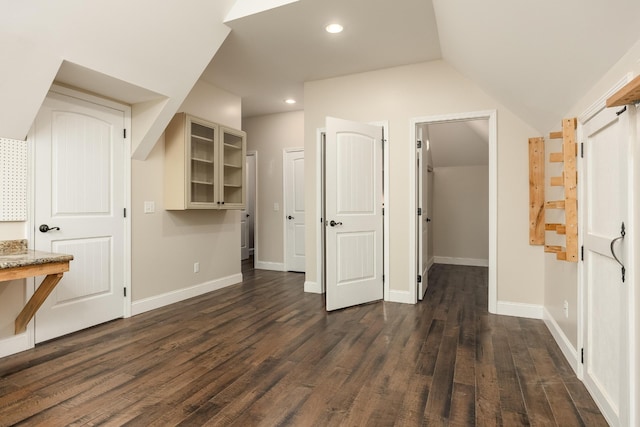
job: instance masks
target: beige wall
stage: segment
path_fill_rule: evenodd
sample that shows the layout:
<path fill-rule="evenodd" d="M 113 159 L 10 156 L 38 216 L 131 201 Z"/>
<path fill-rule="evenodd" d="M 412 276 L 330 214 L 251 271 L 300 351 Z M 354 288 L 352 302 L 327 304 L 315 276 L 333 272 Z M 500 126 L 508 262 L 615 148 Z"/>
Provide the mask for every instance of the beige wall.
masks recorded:
<path fill-rule="evenodd" d="M 414 167 L 409 158 L 414 145 L 409 139 L 410 119 L 425 116 L 497 109 L 498 142 L 497 171 L 498 175 L 497 288 L 499 300 L 535 304 L 543 304 L 543 253 L 528 245 L 528 156 L 527 139 L 537 134 L 531 127 L 443 61 L 434 61 L 324 80 L 305 83 L 305 118 L 307 239 L 307 281 L 316 281 L 316 238 L 313 224 L 316 205 L 315 188 L 316 175 L 315 164 L 316 129 L 323 126 L 327 115 L 363 122 L 388 120 L 390 127 L 390 193 L 389 197 L 390 233 L 390 286 L 392 291 L 408 291 L 412 280 L 409 273 L 409 261 L 415 258 L 409 247 L 409 234 L 412 217 L 409 207 L 409 183 L 414 177 Z"/>
<path fill-rule="evenodd" d="M 146 161 L 132 160 L 132 301 L 137 301 L 240 273 L 240 234 L 239 211 L 190 210 L 186 211 L 165 211 L 163 205 L 164 134 L 155 146 Z M 241 125 L 241 103 L 240 98 L 206 83 L 198 82 L 179 110 L 201 118 L 239 129 Z M 143 214 L 144 201 L 155 201 L 155 214 Z M 200 262 L 200 273 L 193 273 L 193 262 Z"/>
<path fill-rule="evenodd" d="M 283 234 L 284 230 L 283 181 L 283 149 L 288 148 L 297 148 L 304 147 L 304 111 L 297 111 L 288 113 L 274 114 L 249 118 L 244 121 L 244 129 L 247 133 L 247 151 L 257 151 L 257 192 L 258 201 L 256 212 L 258 223 L 256 228 L 258 233 L 256 263 L 270 263 L 281 264 L 284 269 L 284 249 Z M 278 203 L 280 207 L 279 211 L 274 211 L 274 203 Z"/>
<path fill-rule="evenodd" d="M 434 214 L 433 223 L 434 257 L 462 258 L 488 261 L 489 253 L 489 232 L 488 228 L 489 220 L 489 173 L 488 166 L 459 166 L 455 167 L 439 167 L 434 169 Z"/>

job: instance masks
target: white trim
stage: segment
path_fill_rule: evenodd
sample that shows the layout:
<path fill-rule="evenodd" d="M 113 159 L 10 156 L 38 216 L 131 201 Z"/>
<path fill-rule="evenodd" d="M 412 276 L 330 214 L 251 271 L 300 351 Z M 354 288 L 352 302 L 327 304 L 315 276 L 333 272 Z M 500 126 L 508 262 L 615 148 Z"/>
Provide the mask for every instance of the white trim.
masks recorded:
<path fill-rule="evenodd" d="M 487 119 L 489 131 L 489 233 L 488 312 L 497 313 L 497 207 L 497 110 L 482 111 L 421 117 L 410 119 L 410 141 L 411 145 L 416 138 L 416 125 L 420 123 L 430 123 L 449 122 L 478 119 Z M 416 207 L 416 178 L 409 181 L 409 187 L 408 191 L 410 195 L 408 212 L 410 228 L 409 235 L 409 245 L 410 253 L 417 254 L 416 225 L 415 217 Z M 409 288 L 413 295 L 413 303 L 417 303 L 417 283 L 414 279 L 417 275 L 417 263 L 414 255 L 408 258 L 410 277 Z M 416 160 L 416 150 L 413 149 L 409 157 L 409 170 L 415 170 Z"/>
<path fill-rule="evenodd" d="M 324 292 L 321 286 L 318 282 L 306 281 L 304 283 L 304 292 L 320 294 L 324 293 Z"/>
<path fill-rule="evenodd" d="M 385 212 L 383 219 L 383 237 L 384 241 L 383 248 L 383 274 L 385 277 L 383 284 L 383 299 L 386 301 L 392 301 L 390 285 L 391 281 L 390 266 L 390 222 L 391 212 L 389 200 L 390 196 L 389 182 L 390 172 L 389 148 L 390 140 L 390 132 L 388 120 L 384 120 L 367 123 L 373 125 L 380 126 L 384 129 L 383 156 L 384 160 L 383 165 L 383 196 Z"/>
<path fill-rule="evenodd" d="M 487 259 L 460 258 L 458 257 L 445 257 L 435 256 L 432 258 L 432 262 L 438 264 L 457 265 L 468 266 L 489 267 L 489 260 Z"/>
<path fill-rule="evenodd" d="M 254 269 L 255 267 L 256 261 L 259 257 L 258 254 L 259 224 L 259 191 L 258 187 L 259 181 L 258 169 L 259 171 L 258 158 L 258 151 L 248 151 L 246 155 L 253 155 L 255 158 L 254 165 L 255 163 L 255 171 L 254 196 L 254 220 L 254 248 L 249 250 L 250 255 L 254 256 Z"/>
<path fill-rule="evenodd" d="M 210 281 L 204 283 L 158 295 L 132 302 L 132 315 L 136 315 L 201 295 L 230 286 L 242 282 L 243 278 L 242 274 L 238 273 L 233 275 Z"/>
<path fill-rule="evenodd" d="M 385 301 L 394 302 L 396 303 L 415 304 L 414 299 L 414 295 L 411 291 L 407 291 L 389 290 L 389 297 L 384 299 Z"/>
<path fill-rule="evenodd" d="M 34 344 L 31 342 L 30 335 L 34 335 L 32 331 L 27 330 L 25 333 L 23 333 L 5 338 L 0 339 L 0 358 L 8 356 L 27 350 L 34 348 Z"/>
<path fill-rule="evenodd" d="M 304 147 L 285 147 L 282 151 L 282 209 L 282 222 L 283 226 L 282 230 L 283 242 L 283 261 L 285 271 L 290 271 L 287 255 L 287 244 L 288 240 L 287 231 L 288 229 L 286 215 L 287 217 L 287 195 L 286 197 L 287 189 L 287 179 L 286 156 L 289 153 L 301 152 L 304 153 Z M 306 254 L 305 256 L 305 271 L 306 269 Z M 306 212 L 305 217 L 306 219 Z"/>
<path fill-rule="evenodd" d="M 255 260 L 254 262 L 255 266 L 255 269 L 260 269 L 265 270 L 276 271 L 287 272 L 286 267 L 284 263 L 268 262 Z"/>
<path fill-rule="evenodd" d="M 435 263 L 435 256 L 433 256 L 429 259 L 428 264 L 428 270 L 430 270 Z"/>
<path fill-rule="evenodd" d="M 582 113 L 578 117 L 578 121 L 582 124 L 586 122 L 594 116 L 603 109 L 606 108 L 606 100 L 612 95 L 634 78 L 633 77 L 633 73 L 629 72 L 619 81 L 597 100 Z"/>
<path fill-rule="evenodd" d="M 563 354 L 574 371 L 577 374 L 581 364 L 578 356 L 578 351 L 573 346 L 563 331 L 546 308 L 543 309 L 543 320 Z"/>
<path fill-rule="evenodd" d="M 316 280 L 319 285 L 320 293 L 325 293 L 324 268 L 324 248 L 323 231 L 324 227 L 323 220 L 323 167 L 323 156 L 324 150 L 322 137 L 326 132 L 326 128 L 317 128 L 316 133 L 316 210 L 314 219 L 316 239 Z"/>
<path fill-rule="evenodd" d="M 543 319 L 543 306 L 536 304 L 521 303 L 505 301 L 497 301 L 497 312 L 494 314 L 534 319 Z"/>

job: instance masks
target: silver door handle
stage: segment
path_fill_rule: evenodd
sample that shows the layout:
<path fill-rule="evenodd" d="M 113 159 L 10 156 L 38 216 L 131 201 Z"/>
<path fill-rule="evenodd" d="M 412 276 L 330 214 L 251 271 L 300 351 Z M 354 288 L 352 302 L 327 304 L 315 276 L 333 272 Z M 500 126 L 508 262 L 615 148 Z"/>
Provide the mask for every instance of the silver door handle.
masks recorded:
<path fill-rule="evenodd" d="M 624 238 L 626 234 L 625 227 L 624 223 L 622 223 L 620 235 L 620 237 L 615 238 L 611 241 L 610 246 L 610 250 L 613 257 L 616 261 L 621 266 L 622 282 L 625 282 L 625 276 L 626 270 L 624 265 L 617 256 L 615 252 L 614 247 L 615 243 L 620 240 L 624 240 Z"/>

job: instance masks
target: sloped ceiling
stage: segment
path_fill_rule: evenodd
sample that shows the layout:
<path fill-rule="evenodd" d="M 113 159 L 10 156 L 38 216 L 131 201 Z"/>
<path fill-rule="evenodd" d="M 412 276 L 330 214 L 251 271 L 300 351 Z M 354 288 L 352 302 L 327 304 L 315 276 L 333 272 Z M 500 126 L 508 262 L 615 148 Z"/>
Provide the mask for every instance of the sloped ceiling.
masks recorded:
<path fill-rule="evenodd" d="M 640 2 L 636 0 L 563 0 L 511 1 L 433 0 L 443 57 L 447 61 L 482 87 L 542 133 L 559 127 L 562 116 L 640 37 Z"/>
<path fill-rule="evenodd" d="M 593 0 L 482 1 L 468 0 L 301 0 L 275 9 L 229 22 L 232 32 L 200 78 L 243 97 L 243 117 L 304 108 L 303 82 L 435 59 L 444 59 L 543 134 L 557 127 L 563 114 L 640 38 L 640 0 L 597 1 Z M 341 35 L 330 35 L 323 32 L 324 25 L 338 19 L 346 29 Z M 292 96 L 298 100 L 297 106 L 285 106 L 282 101 Z"/>

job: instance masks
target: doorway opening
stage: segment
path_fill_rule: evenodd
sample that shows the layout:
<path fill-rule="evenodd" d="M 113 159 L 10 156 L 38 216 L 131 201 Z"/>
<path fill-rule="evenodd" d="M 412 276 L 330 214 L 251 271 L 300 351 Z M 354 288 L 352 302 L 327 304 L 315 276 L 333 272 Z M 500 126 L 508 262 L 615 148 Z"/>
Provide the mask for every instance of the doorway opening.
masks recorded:
<path fill-rule="evenodd" d="M 412 150 L 412 162 L 416 169 L 415 179 L 410 182 L 412 195 L 410 209 L 411 219 L 410 245 L 416 255 L 410 260 L 411 282 L 410 291 L 415 303 L 424 295 L 428 282 L 428 268 L 435 262 L 465 265 L 485 266 L 489 267 L 488 306 L 489 312 L 495 313 L 497 308 L 496 260 L 497 256 L 497 135 L 496 110 L 414 118 L 411 122 L 411 139 L 416 145 L 416 150 Z M 488 206 L 483 217 L 468 206 L 474 202 Z M 443 210 L 452 209 L 454 214 L 442 215 Z M 465 198 L 460 193 L 460 189 L 469 190 Z M 442 194 L 457 195 L 458 204 L 455 197 L 443 197 Z M 463 215 L 473 215 L 464 220 Z M 432 198 L 431 207 L 427 201 Z M 429 165 L 434 172 L 429 173 Z M 432 187 L 433 195 L 428 193 Z"/>
<path fill-rule="evenodd" d="M 256 220 L 256 183 L 257 151 L 247 152 L 246 159 L 246 204 L 245 209 L 241 210 L 240 214 L 241 232 L 241 261 L 249 260 L 252 256 L 255 261 L 254 253 L 255 251 L 255 238 L 257 221 Z"/>

